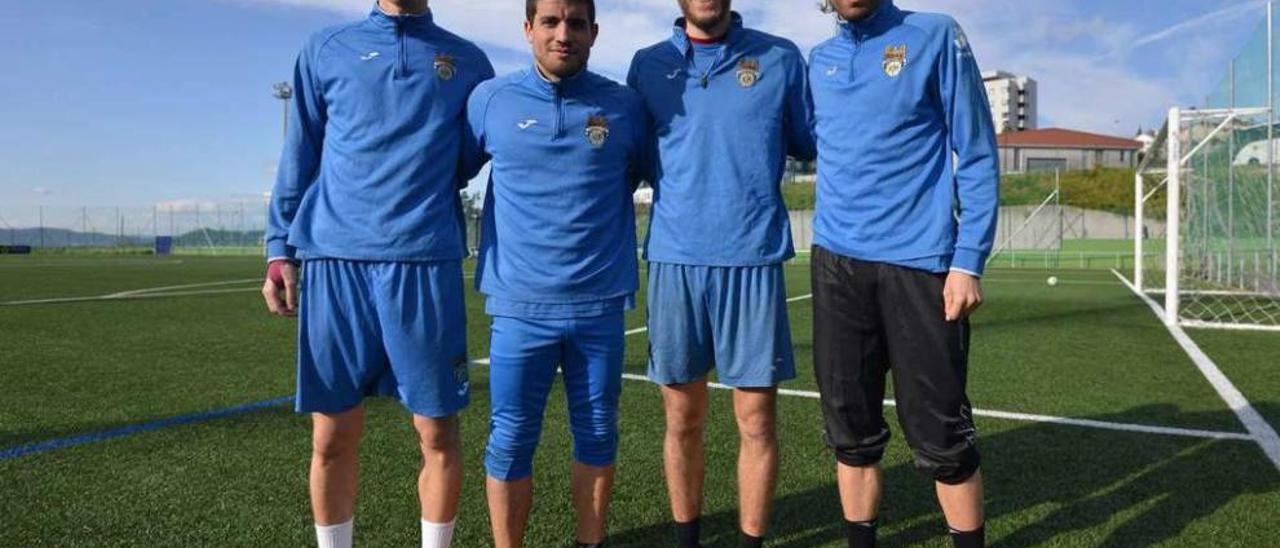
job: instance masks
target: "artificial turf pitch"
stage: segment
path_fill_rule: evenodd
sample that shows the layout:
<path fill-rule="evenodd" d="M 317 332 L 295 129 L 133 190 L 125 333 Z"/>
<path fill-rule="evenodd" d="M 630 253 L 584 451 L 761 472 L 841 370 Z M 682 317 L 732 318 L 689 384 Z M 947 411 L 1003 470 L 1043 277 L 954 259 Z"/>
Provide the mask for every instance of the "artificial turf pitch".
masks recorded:
<path fill-rule="evenodd" d="M 0 546 L 298 546 L 313 543 L 306 489 L 310 423 L 285 404 L 9 458 L 5 450 L 288 396 L 293 391 L 293 322 L 267 316 L 257 292 L 261 261 L 250 258 L 31 257 L 0 257 L 0 302 L 103 295 L 157 287 L 134 298 L 0 306 Z M 1276 546 L 1280 509 L 1280 473 L 1252 441 L 1204 439 L 978 416 L 987 487 L 989 540 L 994 546 Z M 1237 433 L 1244 429 L 1148 309 L 1105 270 L 1059 271 L 1063 284 L 1050 288 L 1039 270 L 998 270 L 986 276 L 987 304 L 975 319 L 969 395 L 980 409 Z M 776 546 L 843 546 L 833 478 L 834 459 L 822 444 L 818 402 L 807 396 L 780 396 L 779 415 L 782 467 L 770 537 Z M 355 538 L 364 546 L 405 546 L 417 544 L 416 445 L 407 414 L 392 401 L 369 400 Z M 656 387 L 628 380 L 623 392 L 618 479 L 610 518 L 611 546 L 665 546 L 673 544 L 661 466 L 662 410 Z M 885 461 L 887 491 L 881 518 L 882 545 L 946 546 L 942 517 L 934 502 L 931 482 L 913 469 L 905 442 L 896 434 Z M 572 514 L 568 500 L 569 437 L 563 393 L 553 394 L 536 463 L 536 499 L 527 545 L 566 546 L 572 539 Z M 1280 425 L 1280 335 L 1192 330 L 1194 337 L 1272 425 Z M 703 540 L 712 547 L 736 543 L 735 459 L 737 444 L 728 391 L 712 391 Z M 455 546 L 489 546 L 481 461 L 488 416 L 487 369 L 478 365 L 472 370 L 473 404 L 463 415 L 467 474 Z M 799 376 L 784 388 L 812 392 L 809 301 L 801 299 L 790 307 Z M 488 333 L 481 298 L 469 291 L 469 347 L 473 359 L 487 356 Z M 627 372 L 643 374 L 648 346 L 643 333 L 628 337 Z M 790 296 L 809 294 L 807 267 L 793 264 L 787 271 Z M 643 307 L 628 316 L 628 329 L 644 325 Z M 896 433 L 892 407 L 885 410 Z"/>

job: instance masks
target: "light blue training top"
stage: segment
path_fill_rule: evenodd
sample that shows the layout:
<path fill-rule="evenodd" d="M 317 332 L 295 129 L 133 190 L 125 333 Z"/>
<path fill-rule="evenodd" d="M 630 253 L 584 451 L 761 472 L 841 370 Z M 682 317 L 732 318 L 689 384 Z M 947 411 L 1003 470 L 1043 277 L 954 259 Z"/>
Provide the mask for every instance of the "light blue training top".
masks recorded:
<path fill-rule="evenodd" d="M 671 38 L 639 51 L 633 59 L 627 83 L 641 94 L 652 117 L 655 158 L 651 180 L 655 193 L 645 250 L 647 261 L 702 266 L 756 266 L 778 264 L 794 256 L 789 217 L 779 189 L 788 155 L 811 161 L 815 153 L 811 97 L 808 90 L 803 56 L 793 42 L 744 27 L 740 16 L 734 12 L 732 26 L 721 44 L 699 46 L 687 37 L 684 20 L 676 20 Z"/>
<path fill-rule="evenodd" d="M 296 62 L 286 141 L 270 202 L 266 241 L 268 258 L 326 257 L 359 260 L 402 261 L 457 260 L 466 255 L 459 190 L 467 179 L 459 175 L 458 162 L 467 98 L 478 83 L 494 76 L 489 60 L 477 46 L 435 25 L 430 12 L 414 16 L 390 16 L 375 7 L 366 20 L 325 29 L 309 38 Z"/>
<path fill-rule="evenodd" d="M 467 131 L 463 153 L 464 173 L 475 174 L 486 161 L 491 163 L 482 223 L 482 235 L 476 281 L 478 290 L 487 296 L 486 310 L 492 315 L 538 318 L 585 317 L 620 311 L 630 306 L 639 282 L 632 194 L 642 175 L 649 123 L 639 98 L 632 90 L 587 70 L 554 83 L 544 79 L 535 67 L 480 84 L 469 101 Z"/>
<path fill-rule="evenodd" d="M 994 129 L 981 75 L 965 35 L 955 21 L 946 15 L 903 11 L 887 0 L 875 13 L 860 21 L 842 23 L 838 35 L 817 46 L 811 53 L 809 73 L 816 108 L 819 157 L 816 219 L 814 226 L 816 244 L 843 256 L 937 272 L 953 269 L 981 275 L 994 238 L 998 206 L 998 159 Z"/>

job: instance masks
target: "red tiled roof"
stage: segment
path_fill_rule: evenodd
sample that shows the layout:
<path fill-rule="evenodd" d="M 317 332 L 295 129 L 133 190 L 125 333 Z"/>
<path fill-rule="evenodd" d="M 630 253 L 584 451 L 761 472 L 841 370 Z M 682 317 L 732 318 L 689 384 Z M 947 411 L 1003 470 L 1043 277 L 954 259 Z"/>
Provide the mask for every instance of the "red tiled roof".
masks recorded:
<path fill-rule="evenodd" d="M 1057 128 L 1044 129 L 1002 133 L 997 136 L 998 144 L 1000 148 L 1063 148 L 1140 150 L 1143 146 L 1141 142 L 1130 139 Z"/>

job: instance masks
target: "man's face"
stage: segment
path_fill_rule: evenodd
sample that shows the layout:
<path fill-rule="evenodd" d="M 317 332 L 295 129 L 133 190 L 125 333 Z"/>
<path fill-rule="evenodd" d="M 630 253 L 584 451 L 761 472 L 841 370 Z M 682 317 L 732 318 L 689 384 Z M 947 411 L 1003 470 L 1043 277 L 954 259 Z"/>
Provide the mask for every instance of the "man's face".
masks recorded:
<path fill-rule="evenodd" d="M 712 28 L 730 16 L 731 0 L 679 0 L 680 7 L 686 20 L 695 26 L 701 28 Z"/>
<path fill-rule="evenodd" d="M 582 70 L 586 65 L 599 28 L 589 20 L 589 10 L 587 4 L 565 0 L 538 0 L 533 21 L 525 21 L 525 34 L 533 49 L 534 56 L 539 66 L 551 75 L 561 78 L 572 76 Z"/>
<path fill-rule="evenodd" d="M 881 4 L 883 0 L 830 0 L 831 3 L 839 17 L 844 20 L 851 21 L 857 21 L 865 18 L 873 13 Z"/>

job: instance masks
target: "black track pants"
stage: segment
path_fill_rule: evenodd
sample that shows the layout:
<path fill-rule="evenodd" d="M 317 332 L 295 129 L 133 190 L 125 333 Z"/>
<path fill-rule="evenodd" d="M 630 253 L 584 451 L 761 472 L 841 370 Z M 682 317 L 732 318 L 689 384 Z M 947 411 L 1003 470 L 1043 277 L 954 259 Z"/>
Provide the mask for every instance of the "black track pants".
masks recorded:
<path fill-rule="evenodd" d="M 893 373 L 898 418 L 919 467 L 939 481 L 954 484 L 968 479 L 979 467 L 970 402 L 965 394 L 970 327 L 967 320 L 949 323 L 944 320 L 943 286 L 946 276 L 883 263 L 859 261 L 814 246 L 812 256 L 814 366 L 821 397 L 827 442 L 841 463 L 860 467 L 879 462 L 891 435 L 882 413 L 887 373 Z"/>

